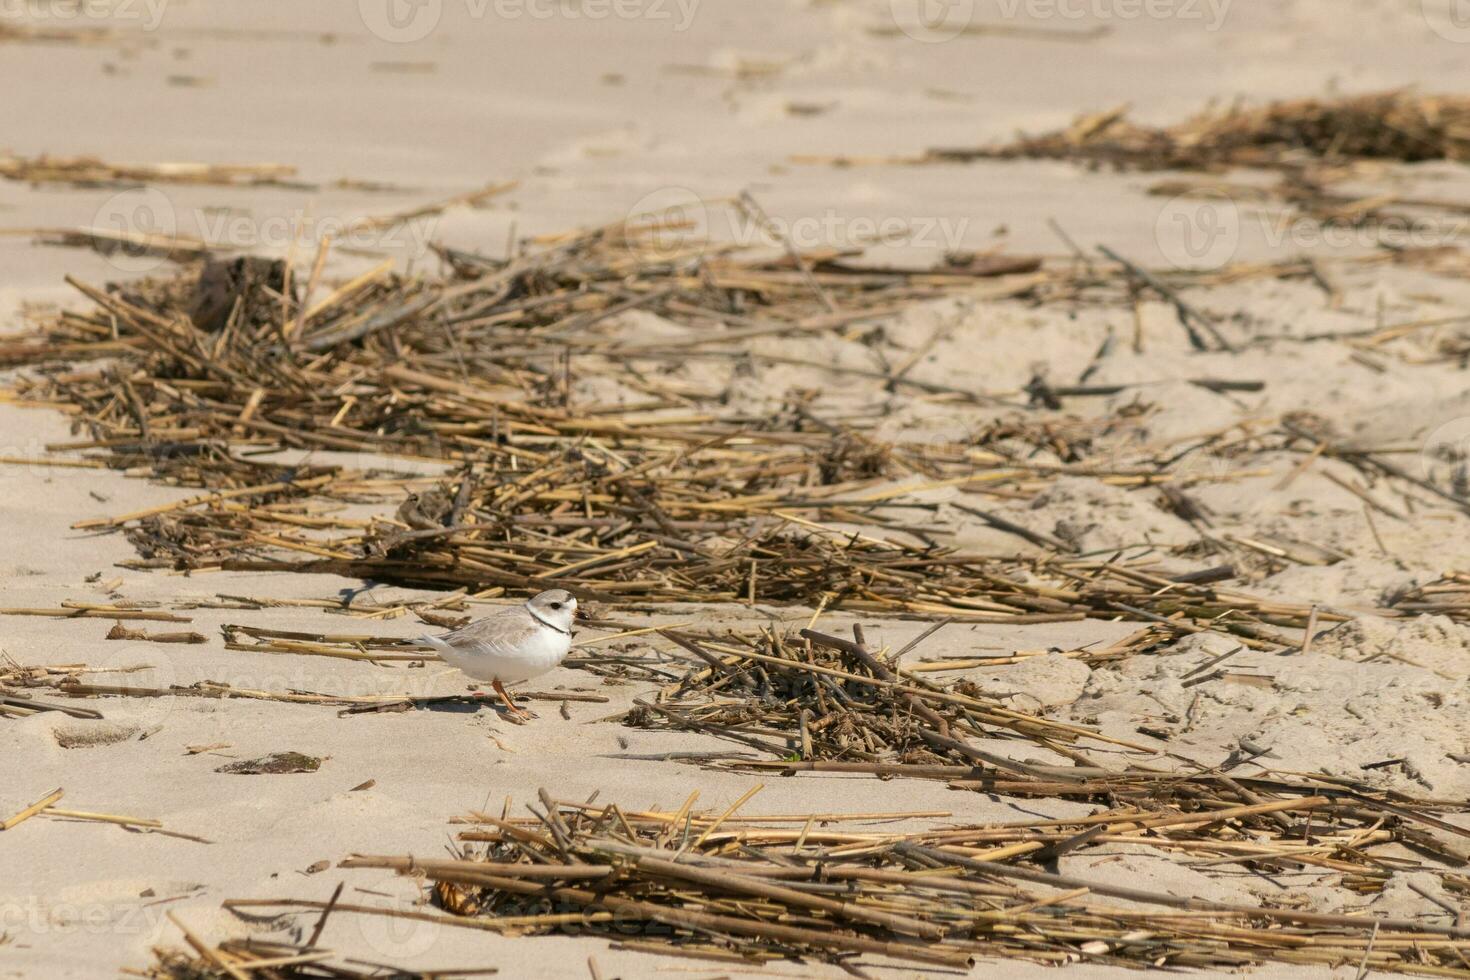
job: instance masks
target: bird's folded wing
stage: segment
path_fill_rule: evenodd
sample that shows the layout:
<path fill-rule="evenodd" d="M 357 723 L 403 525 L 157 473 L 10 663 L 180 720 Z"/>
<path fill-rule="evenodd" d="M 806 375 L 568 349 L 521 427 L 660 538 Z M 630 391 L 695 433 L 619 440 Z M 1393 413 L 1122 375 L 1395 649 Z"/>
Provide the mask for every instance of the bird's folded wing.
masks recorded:
<path fill-rule="evenodd" d="M 513 657 L 531 645 L 543 627 L 528 615 L 495 617 L 479 621 L 455 631 L 442 635 L 440 639 L 458 651 L 471 655 L 493 655 Z"/>

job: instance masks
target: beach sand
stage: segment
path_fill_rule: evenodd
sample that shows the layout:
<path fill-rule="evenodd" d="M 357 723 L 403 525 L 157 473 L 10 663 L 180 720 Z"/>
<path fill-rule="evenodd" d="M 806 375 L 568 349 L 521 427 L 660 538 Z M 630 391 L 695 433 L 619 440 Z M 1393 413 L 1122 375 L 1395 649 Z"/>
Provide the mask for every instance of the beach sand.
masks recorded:
<path fill-rule="evenodd" d="M 1411 0 L 1166 5 L 1174 15 L 1129 17 L 1103 2 L 1074 19 L 1029 6 L 977 3 L 973 24 L 1004 28 L 939 40 L 895 30 L 894 3 L 721 0 L 631 4 L 639 16 L 592 18 L 592 6 L 423 4 L 435 23 L 383 21 L 379 5 L 116 3 L 109 19 L 32 12 L 17 24 L 104 34 L 68 40 L 0 40 L 0 151 L 140 162 L 282 163 L 317 188 L 157 185 L 144 190 L 0 182 L 0 228 L 157 227 L 277 255 L 361 216 L 386 214 L 512 179 L 516 189 L 334 250 L 326 276 L 344 278 L 390 254 L 406 267 L 430 268 L 429 240 L 501 256 L 510 238 L 620 221 L 631 212 L 751 190 L 802 247 L 855 244 L 887 220 L 925 231 L 870 251 L 871 260 L 924 266 L 951 249 L 1064 254 L 1049 218 L 1086 249 L 1102 243 L 1147 266 L 1170 263 L 1183 247 L 1167 201 L 1145 193 L 1154 176 L 1101 172 L 1061 162 L 849 166 L 793 162 L 793 156 L 903 157 L 1063 126 L 1077 114 L 1128 103 L 1144 122 L 1176 121 L 1213 100 L 1291 97 L 1415 86 L 1454 93 L 1470 85 L 1470 49 Z M 102 724 L 47 714 L 0 722 L 0 819 L 61 786 L 66 807 L 150 818 L 208 842 L 42 817 L 0 835 L 0 977 L 91 978 L 146 966 L 152 945 L 180 943 L 168 911 L 205 936 L 301 934 L 313 915 L 247 922 L 219 907 L 228 898 L 326 899 L 341 880 L 348 900 L 412 908 L 419 886 L 385 872 L 312 870 L 353 853 L 443 856 L 457 815 L 552 795 L 675 808 L 697 787 L 701 807 L 723 808 L 760 779 L 628 756 L 728 747 L 710 738 L 635 730 L 603 721 L 648 688 L 563 668 L 528 685 L 607 695 L 518 727 L 469 707 L 338 717 L 334 708 L 186 698 L 96 700 Z M 1281 489 L 1299 455 L 1252 453 L 1245 477 L 1201 488 L 1216 534 L 1310 542 L 1346 556 L 1253 581 L 1250 592 L 1342 610 L 1351 617 L 1295 660 L 1242 653 L 1234 666 L 1273 674 L 1276 685 L 1183 688 L 1180 677 L 1223 651 L 1218 637 L 1186 638 L 1163 655 L 1096 670 L 1059 658 L 974 673 L 981 686 L 1015 692 L 1013 705 L 1131 737 L 1148 720 L 1197 712 L 1174 752 L 1213 765 L 1247 739 L 1273 746 L 1275 768 L 1363 774 L 1362 764 L 1403 756 L 1408 764 L 1371 772 L 1380 785 L 1434 798 L 1470 797 L 1470 688 L 1470 628 L 1439 619 L 1384 621 L 1366 613 L 1397 592 L 1470 565 L 1470 517 L 1448 506 L 1367 520 L 1348 469 L 1328 459 Z M 1309 411 L 1343 437 L 1430 447 L 1470 435 L 1470 401 L 1461 364 L 1368 363 L 1305 336 L 1459 315 L 1470 301 L 1466 279 L 1406 266 L 1342 264 L 1335 309 L 1310 279 L 1226 283 L 1190 296 L 1247 336 L 1283 338 L 1236 354 L 1193 352 L 1166 303 L 1140 305 L 1141 354 L 1126 345 L 1090 380 L 1148 386 L 1076 406 L 1083 418 L 1146 402 L 1145 443 Z M 142 573 L 113 567 L 135 553 L 123 536 L 72 530 L 73 522 L 137 510 L 188 494 L 112 471 L 0 464 L 0 606 L 54 608 L 64 601 L 338 597 L 365 584 L 329 576 Z M 0 648 L 22 664 L 150 668 L 117 676 L 155 687 L 209 679 L 258 690 L 457 694 L 465 682 L 435 663 L 419 669 L 225 650 L 221 624 L 413 637 L 426 629 L 410 616 L 367 624 L 319 609 L 180 609 L 207 644 L 173 646 L 106 639 L 110 620 L 0 616 Z M 1041 362 L 1055 378 L 1076 378 L 1108 332 L 1132 336 L 1131 311 L 946 300 L 902 313 L 885 338 L 902 351 L 941 331 L 913 378 L 995 392 L 1022 388 Z M 346 914 L 332 917 L 322 943 L 420 970 L 498 966 L 501 977 L 585 975 L 592 955 L 605 976 L 721 975 L 722 967 L 609 949 L 605 939 L 517 938 Z M 940 811 L 963 823 L 1090 812 L 1074 802 L 996 799 L 930 782 L 815 775 L 764 781 L 760 812 Z M 1003 513 L 1090 551 L 1189 542 L 1194 531 L 1148 496 L 1077 476 Z M 0 330 L 19 332 L 25 308 L 79 304 L 63 275 L 96 284 L 168 267 L 40 244 L 20 233 L 0 237 Z M 895 440 L 984 425 L 995 410 L 936 405 L 835 382 L 819 368 L 784 365 L 745 380 L 740 395 L 753 411 L 776 405 L 790 388 L 822 389 L 832 401 L 892 398 Z M 1231 901 L 1282 900 L 1281 886 L 1250 875 L 1208 876 L 1148 853 L 1066 857 L 1062 869 Z M 1029 626 L 949 625 L 924 646 L 925 656 L 1104 645 L 1137 627 L 1093 621 Z M 1372 251 L 1360 238 L 1322 244 L 1248 214 L 1233 226 L 1221 263 L 1309 255 L 1324 261 Z M 62 414 L 0 403 L 0 457 L 37 457 L 73 437 Z M 674 606 L 620 617 L 634 623 L 806 624 L 810 608 Z M 1459 167 L 1388 167 L 1364 196 L 1388 189 L 1470 199 L 1470 180 Z M 754 341 L 754 349 L 823 363 L 868 364 L 863 344 L 825 336 Z M 281 750 L 325 758 L 318 773 L 247 777 L 216 773 L 220 765 Z M 1011 554 L 1027 545 L 946 507 L 935 530 L 966 547 Z M 1435 911 L 1411 892 L 1396 887 L 1347 907 L 1401 914 Z M 901 646 L 923 623 L 863 619 L 875 643 Z M 1263 380 L 1261 392 L 1218 394 L 1185 383 L 1190 376 Z M 1042 976 L 1043 966 L 981 962 L 974 975 Z M 1322 969 L 1260 968 L 1255 977 L 1327 977 Z M 780 975 L 843 975 L 813 964 L 770 968 Z M 616 326 L 630 335 L 666 327 L 633 316 Z M 1342 895 L 1288 883 L 1309 904 Z M 689 365 L 687 377 L 725 381 L 716 368 Z M 1388 488 L 1371 489 L 1391 511 L 1406 507 Z M 854 622 L 840 611 L 821 620 L 834 633 Z M 368 584 L 373 602 L 411 594 Z M 1083 964 L 1076 976 L 1123 973 Z"/>

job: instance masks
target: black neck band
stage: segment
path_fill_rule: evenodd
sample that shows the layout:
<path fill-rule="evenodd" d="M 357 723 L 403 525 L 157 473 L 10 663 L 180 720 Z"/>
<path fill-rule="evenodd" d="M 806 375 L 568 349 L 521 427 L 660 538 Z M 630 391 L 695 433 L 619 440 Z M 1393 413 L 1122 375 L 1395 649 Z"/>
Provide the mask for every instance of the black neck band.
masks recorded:
<path fill-rule="evenodd" d="M 531 606 L 527 603 L 526 608 L 531 617 L 543 625 L 554 630 L 570 637 L 572 634 L 570 630 L 563 629 L 548 621 L 539 616 Z"/>

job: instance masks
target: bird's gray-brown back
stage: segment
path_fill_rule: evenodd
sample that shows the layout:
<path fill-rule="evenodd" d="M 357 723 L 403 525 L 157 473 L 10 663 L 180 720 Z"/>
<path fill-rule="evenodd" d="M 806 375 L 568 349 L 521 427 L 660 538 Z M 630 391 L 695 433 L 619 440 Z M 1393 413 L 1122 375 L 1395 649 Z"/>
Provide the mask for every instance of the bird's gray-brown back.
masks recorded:
<path fill-rule="evenodd" d="M 440 635 L 440 639 L 459 649 L 482 647 L 503 650 L 515 650 L 530 640 L 544 627 L 534 619 L 523 605 L 505 608 L 456 630 Z"/>

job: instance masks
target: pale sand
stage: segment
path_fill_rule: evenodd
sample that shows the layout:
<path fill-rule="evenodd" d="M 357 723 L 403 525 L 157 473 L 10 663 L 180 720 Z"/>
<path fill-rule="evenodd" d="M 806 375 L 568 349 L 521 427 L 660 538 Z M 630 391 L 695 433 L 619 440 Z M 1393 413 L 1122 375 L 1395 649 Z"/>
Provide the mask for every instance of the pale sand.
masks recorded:
<path fill-rule="evenodd" d="M 821 218 L 840 237 L 878 218 L 949 223 L 922 244 L 875 250 L 876 259 L 923 264 L 951 246 L 1058 253 L 1045 219 L 1056 216 L 1084 246 L 1103 242 L 1146 264 L 1170 258 L 1165 204 L 1142 193 L 1149 176 L 1090 174 L 1064 163 L 834 170 L 786 163 L 790 153 L 907 154 L 1062 125 L 1075 113 L 1128 101 L 1149 121 L 1173 120 L 1213 98 L 1292 96 L 1420 83 L 1433 90 L 1465 90 L 1470 50 L 1431 32 L 1416 0 L 1234 4 L 1217 31 L 1197 21 L 1107 20 L 1111 35 L 1084 43 L 983 36 L 930 45 L 874 36 L 890 4 L 703 0 L 685 32 L 673 20 L 498 19 L 446 1 L 441 26 L 421 43 L 394 45 L 371 38 L 353 9 L 278 3 L 169 5 L 157 29 L 104 45 L 0 44 L 0 140 L 14 153 L 94 154 L 112 160 L 294 163 L 305 180 L 370 179 L 402 185 L 401 192 L 162 187 L 181 232 L 209 231 L 224 205 L 246 216 L 232 243 L 273 245 L 281 217 L 313 227 L 391 211 L 512 177 L 523 185 L 482 210 L 455 209 L 386 244 L 411 261 L 427 238 L 499 254 L 509 236 L 619 220 L 631 209 L 678 201 L 681 187 L 714 199 L 750 186 L 774 215 Z M 165 909 L 214 939 L 253 928 L 218 908 L 224 898 L 326 898 L 338 881 L 412 902 L 416 888 L 379 872 L 304 871 L 352 853 L 441 854 L 453 815 L 547 788 L 568 799 L 600 791 L 628 805 L 676 804 L 697 786 L 703 806 L 725 806 L 756 780 L 610 756 L 720 746 L 715 741 L 597 724 L 641 690 L 563 669 L 531 685 L 592 688 L 613 698 L 518 728 L 467 710 L 337 718 L 333 709 L 238 701 L 99 701 L 117 743 L 61 749 L 77 723 L 51 715 L 0 723 L 0 817 L 62 786 L 68 806 L 151 817 L 212 844 L 40 818 L 0 837 L 0 976 L 96 977 L 143 966 L 155 941 L 178 942 Z M 1443 758 L 1466 750 L 1466 630 L 1419 623 L 1400 636 L 1370 622 L 1319 646 L 1312 662 L 1280 671 L 1278 692 L 1210 693 L 1183 753 L 1217 763 L 1242 734 L 1278 745 L 1283 769 L 1410 756 L 1417 776 L 1383 775 L 1406 792 L 1470 795 L 1470 771 Z M 1225 398 L 1176 384 L 1146 391 L 1164 409 L 1150 421 L 1157 440 L 1310 407 L 1346 432 L 1412 441 L 1469 413 L 1462 373 L 1449 366 L 1368 370 L 1335 346 L 1291 346 L 1237 357 L 1189 354 L 1167 310 L 1145 306 L 1149 358 L 1115 355 L 1097 383 L 1209 375 L 1268 380 L 1265 393 Z M 123 538 L 69 531 L 72 522 L 176 499 L 181 493 L 110 472 L 0 465 L 0 586 L 6 607 L 105 597 L 85 576 L 120 577 L 122 598 L 167 601 L 215 594 L 326 597 L 360 584 L 327 577 L 138 574 L 111 567 L 133 553 Z M 1352 553 L 1335 567 L 1292 570 L 1257 586 L 1259 592 L 1350 607 L 1375 605 L 1383 592 L 1467 564 L 1467 519 L 1446 510 L 1411 522 L 1378 521 L 1389 556 L 1380 555 L 1354 498 L 1313 471 L 1284 493 L 1270 489 L 1297 457 L 1252 460 L 1271 475 L 1202 491 L 1225 533 L 1268 527 Z M 198 610 L 190 627 L 211 637 L 203 647 L 101 641 L 110 623 L 0 617 L 0 647 L 24 664 L 153 665 L 140 684 L 223 680 L 241 687 L 357 693 L 460 690 L 455 675 L 224 651 L 215 628 L 224 622 L 341 632 L 362 624 L 320 612 Z M 914 376 L 993 390 L 1016 388 L 1042 360 L 1061 378 L 1075 378 L 1108 326 L 1131 331 L 1126 313 L 986 306 L 918 309 L 889 331 L 890 343 L 913 346 L 940 323 L 956 326 Z M 603 940 L 519 939 L 339 914 L 323 942 L 385 962 L 427 968 L 499 965 L 502 976 L 583 975 L 592 954 L 606 976 L 720 975 L 722 966 L 612 952 Z M 1271 282 L 1218 289 L 1195 300 L 1211 310 L 1249 310 L 1260 333 L 1361 329 L 1383 308 L 1389 323 L 1456 312 L 1470 300 L 1470 286 L 1416 271 L 1345 272 L 1343 312 L 1325 312 L 1315 285 Z M 1185 708 L 1177 677 L 1214 653 L 1207 640 L 1109 672 L 1050 662 L 982 675 L 1018 702 L 1127 733 L 1148 716 Z M 994 800 L 927 782 L 801 777 L 766 781 L 761 812 L 939 809 L 965 822 L 1082 812 L 1074 803 Z M 1061 520 L 1092 548 L 1189 537 L 1145 497 L 1071 480 L 1011 518 L 1053 533 Z M 61 275 L 98 283 L 123 273 L 91 252 L 32 246 L 26 237 L 0 237 L 0 314 L 9 330 L 20 302 L 72 302 Z M 1129 631 L 1125 623 L 948 628 L 925 648 L 929 655 L 1105 642 Z M 37 188 L 0 181 L 0 226 L 91 225 L 116 190 Z M 1207 878 L 1147 855 L 1110 869 L 1160 889 L 1247 901 L 1261 885 L 1249 877 Z M 0 455 L 36 455 L 69 436 L 60 415 L 0 406 Z M 241 777 L 213 773 L 223 762 L 283 749 L 329 757 L 317 775 Z M 752 408 L 830 379 L 806 368 L 774 368 L 750 389 Z M 809 610 L 670 610 L 662 621 L 806 620 Z M 918 432 L 973 425 L 989 416 L 911 404 L 898 415 Z M 865 365 L 862 345 L 823 340 L 768 342 L 772 350 Z M 1398 171 L 1399 182 L 1462 198 L 1470 181 L 1450 167 Z M 1278 258 L 1297 249 L 1247 221 L 1237 257 Z M 1017 541 L 943 513 L 956 542 L 1013 551 Z M 1376 645 L 1412 656 L 1422 667 L 1354 664 Z M 869 623 L 870 636 L 900 643 L 920 628 L 913 623 Z M 743 59 L 781 65 L 772 76 L 741 81 L 728 72 Z M 1042 976 L 1039 966 L 982 963 L 975 975 Z M 385 635 L 412 636 L 424 628 L 406 619 L 381 624 Z M 1378 909 L 1424 908 L 1395 887 Z M 346 275 L 368 260 L 338 253 L 328 273 Z M 387 61 L 435 64 L 432 72 L 372 70 Z M 1034 26 L 1073 31 L 1098 22 L 1049 18 Z M 1261 969 L 1255 976 L 1326 976 L 1326 971 Z M 219 754 L 186 755 L 186 746 L 229 743 Z M 831 107 L 816 115 L 789 115 L 788 103 Z M 167 84 L 173 74 L 206 78 L 202 88 Z M 665 329 L 630 316 L 619 330 Z M 1063 864 L 1087 873 L 1096 853 Z M 1443 692 L 1438 709 L 1415 692 Z"/>

